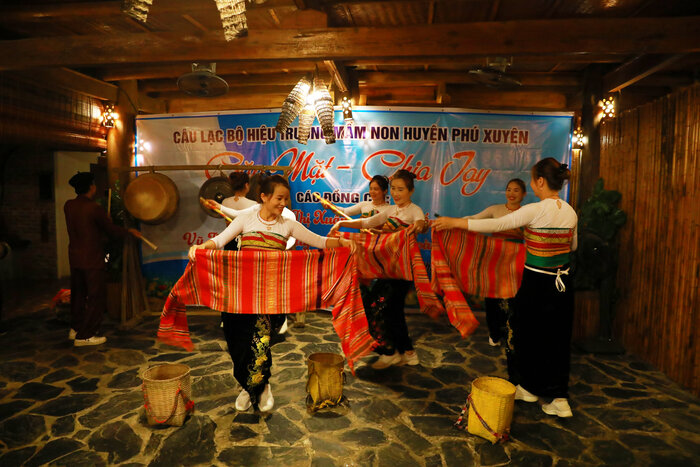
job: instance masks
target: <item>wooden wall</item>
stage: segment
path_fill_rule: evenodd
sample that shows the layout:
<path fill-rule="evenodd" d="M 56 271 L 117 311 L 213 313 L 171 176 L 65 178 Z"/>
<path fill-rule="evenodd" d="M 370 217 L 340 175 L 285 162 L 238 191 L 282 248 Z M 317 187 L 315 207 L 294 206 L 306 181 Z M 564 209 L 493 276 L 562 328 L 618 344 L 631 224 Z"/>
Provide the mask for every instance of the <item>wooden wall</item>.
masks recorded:
<path fill-rule="evenodd" d="M 697 333 L 700 322 L 700 304 L 698 287 L 700 276 L 700 85 L 694 85 L 656 101 L 626 112 L 601 126 L 601 148 L 600 173 L 605 182 L 605 188 L 622 192 L 621 208 L 628 213 L 628 222 L 621 232 L 619 267 L 617 281 L 621 294 L 616 305 L 615 332 L 627 349 L 656 366 L 674 380 L 700 396 L 700 338 Z"/>

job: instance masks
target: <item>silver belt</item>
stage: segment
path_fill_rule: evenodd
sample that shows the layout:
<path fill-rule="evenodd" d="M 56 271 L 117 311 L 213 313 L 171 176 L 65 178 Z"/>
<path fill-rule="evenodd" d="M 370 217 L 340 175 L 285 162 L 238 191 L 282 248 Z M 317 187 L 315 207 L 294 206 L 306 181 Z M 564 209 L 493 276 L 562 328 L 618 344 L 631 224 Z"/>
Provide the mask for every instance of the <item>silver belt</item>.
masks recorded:
<path fill-rule="evenodd" d="M 566 289 L 565 285 L 561 277 L 563 275 L 568 275 L 570 268 L 563 270 L 559 269 L 555 272 L 547 271 L 531 267 L 532 266 L 524 265 L 525 269 L 544 274 L 556 276 L 555 283 L 556 288 L 560 292 L 564 292 Z"/>

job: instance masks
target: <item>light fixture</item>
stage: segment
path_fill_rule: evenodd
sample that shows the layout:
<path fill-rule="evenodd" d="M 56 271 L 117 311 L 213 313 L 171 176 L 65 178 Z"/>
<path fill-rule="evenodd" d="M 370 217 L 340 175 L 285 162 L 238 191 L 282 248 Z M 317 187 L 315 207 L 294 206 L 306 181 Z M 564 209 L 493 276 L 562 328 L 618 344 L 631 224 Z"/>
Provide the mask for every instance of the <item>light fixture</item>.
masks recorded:
<path fill-rule="evenodd" d="M 336 142 L 334 127 L 334 117 L 333 100 L 323 80 L 317 74 L 314 78 L 314 88 L 313 92 L 314 96 L 314 107 L 325 138 L 326 144 L 331 144 Z"/>
<path fill-rule="evenodd" d="M 247 35 L 247 25 L 245 0 L 215 0 L 224 30 L 226 42 L 240 37 Z"/>
<path fill-rule="evenodd" d="M 102 114 L 102 126 L 109 128 L 113 128 L 116 121 L 119 117 L 115 110 L 114 104 L 106 103 Z"/>
<path fill-rule="evenodd" d="M 347 125 L 351 125 L 355 123 L 354 122 L 352 111 L 352 104 L 348 97 L 344 96 L 341 103 L 343 112 L 344 123 Z"/>
<path fill-rule="evenodd" d="M 615 117 L 615 110 L 616 104 L 615 99 L 613 95 L 609 95 L 609 96 L 603 99 L 599 102 L 599 106 L 601 110 L 603 119 L 609 119 Z"/>
<path fill-rule="evenodd" d="M 121 11 L 135 19 L 141 22 L 146 23 L 149 9 L 153 2 L 153 0 L 122 0 Z"/>
<path fill-rule="evenodd" d="M 584 147 L 584 136 L 581 127 L 577 127 L 574 131 L 573 133 L 572 140 L 573 147 L 576 149 L 580 149 Z"/>
<path fill-rule="evenodd" d="M 303 76 L 285 99 L 283 103 L 282 108 L 276 127 L 277 132 L 283 133 L 300 113 L 306 103 L 307 97 L 312 86 L 311 80 L 307 76 Z"/>

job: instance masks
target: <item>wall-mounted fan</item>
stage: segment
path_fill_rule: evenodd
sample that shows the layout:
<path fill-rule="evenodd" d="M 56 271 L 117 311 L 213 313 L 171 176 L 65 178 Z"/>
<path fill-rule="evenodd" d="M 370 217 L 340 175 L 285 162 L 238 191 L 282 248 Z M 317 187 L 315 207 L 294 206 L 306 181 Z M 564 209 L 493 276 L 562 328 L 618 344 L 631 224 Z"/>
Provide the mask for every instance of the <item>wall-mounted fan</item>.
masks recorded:
<path fill-rule="evenodd" d="M 485 66 L 472 69 L 467 72 L 478 82 L 486 85 L 490 87 L 513 87 L 523 85 L 520 81 L 506 74 L 507 68 L 512 64 L 512 60 L 504 57 L 487 58 Z"/>
<path fill-rule="evenodd" d="M 227 82 L 222 78 L 216 75 L 216 64 L 201 65 L 197 63 L 192 63 L 192 72 L 184 74 L 178 78 L 177 83 L 179 89 L 189 95 L 200 97 L 214 97 L 223 95 L 227 93 L 229 88 Z"/>

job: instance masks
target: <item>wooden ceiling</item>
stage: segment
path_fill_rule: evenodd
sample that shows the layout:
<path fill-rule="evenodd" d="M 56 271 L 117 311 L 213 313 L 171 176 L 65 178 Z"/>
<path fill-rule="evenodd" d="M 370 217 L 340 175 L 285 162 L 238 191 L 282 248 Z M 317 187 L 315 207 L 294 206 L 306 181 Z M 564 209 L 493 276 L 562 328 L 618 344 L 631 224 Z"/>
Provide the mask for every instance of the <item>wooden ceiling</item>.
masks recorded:
<path fill-rule="evenodd" d="M 620 91 L 629 103 L 642 102 L 697 80 L 700 61 L 700 0 L 414 0 L 259 0 L 247 4 L 248 36 L 226 42 L 214 0 L 154 0 L 144 24 L 121 12 L 121 1 L 42 1 L 24 0 L 0 6 L 0 72 L 20 74 L 107 100 L 116 100 L 118 82 L 136 81 L 140 112 L 180 112 L 279 107 L 292 86 L 304 74 L 318 68 L 338 96 L 347 92 L 356 105 L 420 105 L 494 109 L 537 110 L 580 110 L 585 80 L 595 77 L 602 92 Z M 177 89 L 176 78 L 190 71 L 192 63 L 216 63 L 217 73 L 231 86 L 225 97 L 191 98 Z M 511 63 L 505 73 L 522 85 L 486 86 L 468 71 L 485 66 L 499 57 Z"/>

